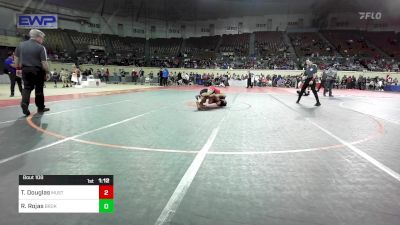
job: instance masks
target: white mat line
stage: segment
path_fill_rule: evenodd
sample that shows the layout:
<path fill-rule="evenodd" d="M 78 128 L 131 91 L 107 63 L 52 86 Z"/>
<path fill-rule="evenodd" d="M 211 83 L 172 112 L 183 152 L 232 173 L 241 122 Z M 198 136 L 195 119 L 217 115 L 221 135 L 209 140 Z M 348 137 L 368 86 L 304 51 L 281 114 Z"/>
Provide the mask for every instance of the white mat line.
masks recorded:
<path fill-rule="evenodd" d="M 129 118 L 113 123 L 107 125 L 88 131 L 60 140 L 41 147 L 37 148 L 12 156 L 5 159 L 0 160 L 0 164 L 7 162 L 25 155 L 42 150 L 53 146 L 56 145 L 72 140 L 88 134 L 92 133 L 105 129 L 124 123 L 133 120 L 151 113 L 157 110 L 151 110 L 151 111 L 138 115 Z"/>
<path fill-rule="evenodd" d="M 371 116 L 375 118 L 383 120 L 397 125 L 400 125 L 400 121 L 398 120 L 387 119 L 385 118 L 379 117 L 375 115 L 364 112 L 358 111 L 360 110 L 353 109 L 349 107 L 344 106 L 344 103 L 346 102 L 342 102 L 338 105 L 342 108 L 354 111 L 360 113 L 364 114 L 365 115 Z"/>
<path fill-rule="evenodd" d="M 358 148 L 335 135 L 333 133 L 307 118 L 308 121 L 316 127 L 320 129 L 322 131 L 338 141 L 344 145 L 363 158 L 369 162 L 382 171 L 394 178 L 398 181 L 400 181 L 400 174 L 391 169 L 377 160 L 367 154 Z"/>
<path fill-rule="evenodd" d="M 130 101 L 131 100 L 121 100 L 123 101 L 118 101 L 112 102 L 96 105 L 80 107 L 81 108 L 76 108 L 65 110 L 50 113 L 46 113 L 41 116 L 46 116 L 59 114 L 63 113 L 68 112 L 79 110 L 95 108 L 95 107 L 99 107 L 113 104 L 117 104 L 118 103 Z M 25 118 L 20 118 L 18 119 L 17 119 L 5 121 L 0 122 L 0 124 L 10 123 L 22 120 L 25 120 Z"/>
<path fill-rule="evenodd" d="M 219 131 L 221 122 L 216 128 L 214 128 L 206 143 L 198 153 L 187 170 L 174 191 L 168 202 L 162 211 L 155 224 L 155 225 L 159 225 L 168 224 L 172 218 L 180 204 L 182 200 L 190 186 L 200 167 L 207 153 L 211 147 Z"/>

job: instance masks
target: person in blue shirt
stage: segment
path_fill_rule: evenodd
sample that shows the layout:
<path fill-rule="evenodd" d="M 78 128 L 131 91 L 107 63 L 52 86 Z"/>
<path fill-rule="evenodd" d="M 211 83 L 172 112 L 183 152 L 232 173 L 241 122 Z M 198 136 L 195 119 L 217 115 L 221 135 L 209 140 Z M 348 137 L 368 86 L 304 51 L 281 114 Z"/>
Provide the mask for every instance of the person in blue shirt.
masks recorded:
<path fill-rule="evenodd" d="M 163 86 L 167 86 L 168 82 L 169 72 L 167 68 L 164 68 L 162 72 L 163 82 Z"/>
<path fill-rule="evenodd" d="M 22 81 L 21 77 L 16 76 L 16 66 L 14 62 L 14 52 L 10 52 L 8 53 L 8 57 L 4 62 L 4 72 L 8 74 L 10 81 L 10 88 L 11 92 L 10 97 L 14 97 L 15 84 L 16 84 L 17 82 L 20 93 L 22 94 Z"/>

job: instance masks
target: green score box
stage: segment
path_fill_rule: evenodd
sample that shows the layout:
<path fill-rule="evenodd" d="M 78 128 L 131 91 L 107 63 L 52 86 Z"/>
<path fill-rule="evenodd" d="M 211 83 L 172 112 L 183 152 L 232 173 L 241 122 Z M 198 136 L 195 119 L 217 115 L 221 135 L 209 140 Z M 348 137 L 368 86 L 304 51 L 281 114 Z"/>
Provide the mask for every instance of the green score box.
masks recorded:
<path fill-rule="evenodd" d="M 114 209 L 114 200 L 112 199 L 99 199 L 99 213 L 113 213 Z"/>

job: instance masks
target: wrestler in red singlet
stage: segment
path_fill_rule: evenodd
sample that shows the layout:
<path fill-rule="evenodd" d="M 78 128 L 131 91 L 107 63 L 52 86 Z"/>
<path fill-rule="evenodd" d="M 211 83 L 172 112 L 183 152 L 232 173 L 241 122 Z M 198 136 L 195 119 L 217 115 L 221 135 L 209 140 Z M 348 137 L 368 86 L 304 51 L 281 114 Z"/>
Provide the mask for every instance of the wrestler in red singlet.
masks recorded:
<path fill-rule="evenodd" d="M 209 89 L 214 91 L 212 92 L 215 94 L 221 94 L 221 93 L 220 89 L 217 88 L 213 86 L 210 86 Z"/>

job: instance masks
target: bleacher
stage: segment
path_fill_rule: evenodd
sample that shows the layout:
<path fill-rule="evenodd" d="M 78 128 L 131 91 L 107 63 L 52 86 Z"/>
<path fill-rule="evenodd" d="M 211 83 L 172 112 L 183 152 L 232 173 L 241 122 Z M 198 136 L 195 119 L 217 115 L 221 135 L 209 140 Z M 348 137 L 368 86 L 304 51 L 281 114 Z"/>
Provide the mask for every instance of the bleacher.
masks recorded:
<path fill-rule="evenodd" d="M 110 39 L 112 47 L 115 52 L 124 53 L 131 53 L 139 57 L 144 55 L 144 52 L 146 40 L 145 38 L 127 37 L 121 37 L 114 35 L 109 35 L 108 38 Z"/>
<path fill-rule="evenodd" d="M 309 32 L 305 33 L 288 33 L 288 35 L 293 46 L 297 56 L 300 57 L 326 56 L 330 56 L 334 55 L 334 51 L 326 41 L 320 37 L 318 33 L 312 32 Z"/>
<path fill-rule="evenodd" d="M 219 48 L 219 52 L 222 53 L 234 53 L 235 56 L 248 56 L 249 50 L 250 34 L 248 33 L 243 33 L 245 34 L 227 35 L 223 35 L 222 38 L 221 44 Z"/>
<path fill-rule="evenodd" d="M 283 32 L 264 31 L 262 32 L 255 32 L 255 52 L 256 52 L 258 56 L 265 57 L 277 54 L 282 54 L 286 51 L 288 46 L 287 45 L 284 41 L 283 34 Z"/>
<path fill-rule="evenodd" d="M 105 49 L 106 45 L 106 40 L 104 35 L 99 34 L 83 33 L 73 30 L 66 30 L 77 50 L 86 51 L 89 49 L 89 45 L 104 47 Z"/>
<path fill-rule="evenodd" d="M 186 43 L 184 50 L 183 48 L 183 53 L 187 54 L 189 56 L 196 56 L 196 58 L 215 58 L 215 52 L 219 39 L 220 41 L 220 36 L 205 36 L 203 37 L 192 37 L 187 39 L 185 43 Z"/>
<path fill-rule="evenodd" d="M 379 48 L 391 57 L 395 58 L 400 59 L 400 43 L 397 37 L 396 36 L 395 32 L 366 32 L 362 34 L 366 37 L 366 39 L 369 41 L 377 47 Z"/>
<path fill-rule="evenodd" d="M 178 55 L 183 39 L 181 38 L 157 38 L 155 39 L 150 39 L 149 41 L 150 55 L 153 57 L 175 57 Z"/>
<path fill-rule="evenodd" d="M 43 31 L 45 34 L 45 38 L 44 45 L 46 48 L 49 59 L 59 61 L 67 62 L 71 61 L 75 53 L 75 48 L 70 39 L 66 31 L 62 29 L 48 29 Z M 29 38 L 29 30 L 25 29 L 18 29 L 17 34 L 25 39 Z"/>
<path fill-rule="evenodd" d="M 258 68 L 281 69 L 293 69 L 300 65 L 291 54 L 283 54 L 291 52 L 289 44 L 292 44 L 296 54 L 300 61 L 310 58 L 318 64 L 320 68 L 324 68 L 333 63 L 339 63 L 342 70 L 360 71 L 366 69 L 373 71 L 398 71 L 400 56 L 400 35 L 393 32 L 368 32 L 341 30 L 322 31 L 321 34 L 325 36 L 326 40 L 317 32 L 304 32 L 288 33 L 290 43 L 286 43 L 284 33 L 276 31 L 254 32 L 255 55 L 257 60 L 249 58 L 250 33 L 218 36 L 192 37 L 185 40 L 181 38 L 165 38 L 149 39 L 133 37 L 122 37 L 115 35 L 81 33 L 77 31 L 56 29 L 58 30 L 45 30 L 46 37 L 44 45 L 47 47 L 49 58 L 56 61 L 101 64 L 149 66 L 159 66 L 197 68 Z M 149 46 L 150 60 L 145 59 L 145 46 Z M 22 30 L 18 33 L 23 36 L 27 34 L 28 30 Z M 383 52 L 394 58 L 392 59 L 385 58 Z M 90 49 L 88 45 L 104 47 L 104 49 L 95 47 Z"/>
<path fill-rule="evenodd" d="M 47 48 L 48 52 L 54 51 L 55 52 L 67 52 L 72 53 L 74 50 L 74 46 L 70 46 L 70 41 L 68 35 L 65 31 L 60 29 L 54 30 L 49 29 L 45 31 L 46 37 L 45 44 Z"/>
<path fill-rule="evenodd" d="M 380 55 L 378 51 L 372 47 L 368 45 L 368 44 L 360 31 L 352 30 L 330 30 L 328 31 L 323 31 L 321 32 L 326 38 L 336 49 L 342 56 L 347 57 L 357 56 L 358 57 L 379 57 Z"/>

